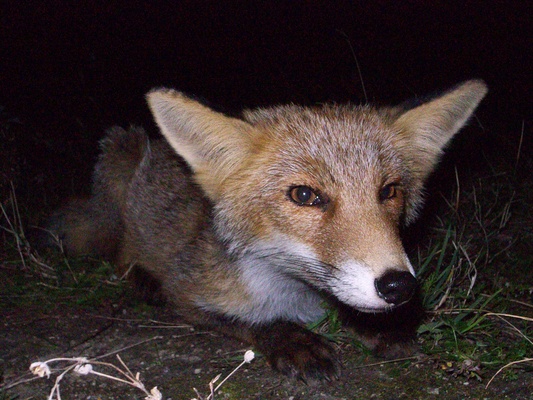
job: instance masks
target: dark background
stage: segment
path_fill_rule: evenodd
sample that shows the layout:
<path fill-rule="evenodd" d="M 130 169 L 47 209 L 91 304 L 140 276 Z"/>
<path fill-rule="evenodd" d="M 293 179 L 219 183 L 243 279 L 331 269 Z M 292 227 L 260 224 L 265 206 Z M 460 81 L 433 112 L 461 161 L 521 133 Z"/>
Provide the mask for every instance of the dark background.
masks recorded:
<path fill-rule="evenodd" d="M 153 86 L 170 86 L 198 96 L 230 113 L 238 112 L 241 108 L 290 102 L 306 104 L 328 101 L 375 102 L 388 104 L 446 89 L 465 79 L 483 78 L 491 89 L 467 131 L 457 138 L 444 163 L 462 163 L 467 174 L 486 167 L 487 162 L 513 164 L 522 137 L 519 168 L 530 169 L 531 140 L 531 1 L 244 1 L 197 1 L 145 2 L 49 1 L 3 1 L 0 7 L 0 117 L 3 124 L 10 127 L 3 144 L 6 154 L 16 153 L 16 157 L 0 164 L 23 198 L 52 207 L 63 194 L 88 190 L 91 168 L 97 155 L 97 141 L 111 125 L 141 124 L 152 132 L 156 131 L 144 101 L 144 94 Z"/>

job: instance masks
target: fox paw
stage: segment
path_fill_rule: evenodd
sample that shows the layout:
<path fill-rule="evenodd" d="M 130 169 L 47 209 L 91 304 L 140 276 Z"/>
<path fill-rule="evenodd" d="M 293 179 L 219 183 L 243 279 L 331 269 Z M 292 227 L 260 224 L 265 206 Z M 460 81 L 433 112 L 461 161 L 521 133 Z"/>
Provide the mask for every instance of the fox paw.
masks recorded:
<path fill-rule="evenodd" d="M 276 370 L 288 376 L 299 379 L 307 383 L 319 381 L 331 381 L 340 377 L 340 363 L 334 350 L 326 340 L 320 336 L 293 323 L 279 322 L 263 328 L 261 332 L 255 335 L 255 344 L 258 350 L 264 354 L 268 363 Z"/>

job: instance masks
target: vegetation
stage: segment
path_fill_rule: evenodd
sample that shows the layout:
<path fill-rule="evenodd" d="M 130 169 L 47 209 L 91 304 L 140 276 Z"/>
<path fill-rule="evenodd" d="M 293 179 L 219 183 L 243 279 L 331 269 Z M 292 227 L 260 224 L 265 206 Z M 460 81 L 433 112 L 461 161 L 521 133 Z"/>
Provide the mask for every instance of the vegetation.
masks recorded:
<path fill-rule="evenodd" d="M 431 243 L 418 254 L 419 276 L 423 286 L 423 303 L 430 317 L 418 330 L 424 353 L 440 362 L 443 369 L 451 373 L 465 375 L 478 379 L 486 375 L 485 371 L 513 365 L 531 369 L 533 349 L 533 304 L 531 304 L 532 282 L 527 279 L 533 256 L 520 246 L 531 241 L 533 233 L 520 223 L 531 218 L 526 204 L 528 200 L 520 196 L 531 188 L 519 187 L 517 175 L 497 174 L 493 171 L 491 176 L 479 179 L 470 190 L 457 191 L 454 203 L 447 201 L 449 210 L 439 221 L 440 229 L 436 229 Z M 512 378 L 514 372 L 507 370 L 507 377 Z"/>

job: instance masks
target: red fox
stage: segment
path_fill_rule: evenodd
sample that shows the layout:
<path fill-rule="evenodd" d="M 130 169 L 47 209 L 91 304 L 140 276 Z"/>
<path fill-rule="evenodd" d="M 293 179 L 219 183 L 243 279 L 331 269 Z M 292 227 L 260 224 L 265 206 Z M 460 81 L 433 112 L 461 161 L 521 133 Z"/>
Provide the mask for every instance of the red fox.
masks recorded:
<path fill-rule="evenodd" d="M 414 221 L 422 203 L 423 183 L 435 167 L 445 147 L 466 122 L 488 90 L 482 81 L 471 80 L 414 107 L 375 108 L 366 106 L 328 104 L 314 107 L 290 105 L 244 111 L 240 119 L 226 116 L 175 90 L 158 88 L 147 93 L 148 104 L 165 140 L 149 140 L 141 128 L 113 128 L 101 142 L 101 155 L 95 167 L 92 198 L 75 202 L 56 213 L 52 230 L 58 233 L 68 254 L 97 253 L 126 268 L 135 264 L 138 275 L 158 283 L 160 292 L 184 319 L 196 325 L 213 328 L 252 344 L 275 370 L 303 379 L 332 379 L 339 375 L 339 363 L 331 346 L 321 337 L 303 326 L 324 314 L 323 302 L 328 299 L 364 313 L 382 313 L 408 302 L 417 288 L 415 273 L 401 243 L 399 228 Z"/>

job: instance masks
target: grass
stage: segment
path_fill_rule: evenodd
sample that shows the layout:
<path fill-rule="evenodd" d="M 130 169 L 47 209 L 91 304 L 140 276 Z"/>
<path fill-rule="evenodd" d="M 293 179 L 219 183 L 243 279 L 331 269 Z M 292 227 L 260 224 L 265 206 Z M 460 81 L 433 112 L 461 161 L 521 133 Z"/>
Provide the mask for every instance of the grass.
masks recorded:
<path fill-rule="evenodd" d="M 109 263 L 98 259 L 84 258 L 67 258 L 62 249 L 60 241 L 56 239 L 58 251 L 41 254 L 31 245 L 26 235 L 14 190 L 12 190 L 9 199 L 0 204 L 0 231 L 3 231 L 5 245 L 0 267 L 6 272 L 7 278 L 0 292 L 0 301 L 3 307 L 8 307 L 12 304 L 22 305 L 39 303 L 42 310 L 48 307 L 54 307 L 60 304 L 83 306 L 101 305 L 107 302 L 112 302 L 124 297 L 124 293 L 130 288 L 117 278 L 114 273 L 115 267 Z"/>
<path fill-rule="evenodd" d="M 439 362 L 443 369 L 450 373 L 480 379 L 485 373 L 507 365 L 533 369 L 530 358 L 533 353 L 533 305 L 530 301 L 532 287 L 527 278 L 532 259 L 528 252 L 521 251 L 518 241 L 531 242 L 531 233 L 521 229 L 520 218 L 524 217 L 519 211 L 512 215 L 521 199 L 512 182 L 513 176 L 494 173 L 490 176 L 480 180 L 469 190 L 458 191 L 453 201 L 447 201 L 448 212 L 438 220 L 440 227 L 433 235 L 433 242 L 418 252 L 419 277 L 423 286 L 423 304 L 430 318 L 419 327 L 418 334 L 424 353 Z M 510 370 L 505 377 L 512 379 L 513 374 Z M 522 258 L 522 269 L 515 261 Z M 530 188 L 522 188 L 526 193 Z"/>

